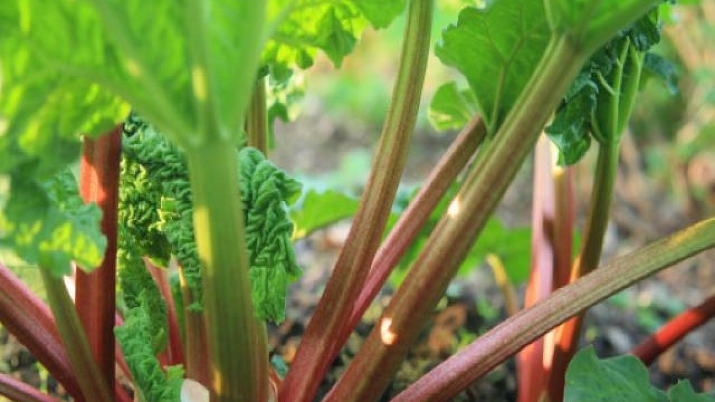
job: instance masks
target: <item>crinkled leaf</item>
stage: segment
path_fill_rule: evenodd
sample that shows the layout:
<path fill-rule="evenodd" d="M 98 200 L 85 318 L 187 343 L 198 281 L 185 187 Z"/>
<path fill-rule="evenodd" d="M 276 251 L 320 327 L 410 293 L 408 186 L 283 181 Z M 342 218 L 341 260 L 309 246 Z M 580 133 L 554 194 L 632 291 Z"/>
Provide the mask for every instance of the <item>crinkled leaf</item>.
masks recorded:
<path fill-rule="evenodd" d="M 291 209 L 290 216 L 295 225 L 294 238 L 303 238 L 314 231 L 341 220 L 351 217 L 356 213 L 359 206 L 359 200 L 344 193 L 336 190 L 319 191 L 314 189 L 309 189 L 305 193 Z"/>
<path fill-rule="evenodd" d="M 436 53 L 443 63 L 456 68 L 464 75 L 476 96 L 479 107 L 490 133 L 494 133 L 509 111 L 531 76 L 542 55 L 550 37 L 542 0 L 503 0 L 494 3 L 485 9 L 467 7 L 460 12 L 457 24 L 449 26 L 443 33 L 442 42 L 437 45 Z"/>
<path fill-rule="evenodd" d="M 669 402 L 668 396 L 655 388 L 649 382 L 648 371 L 641 361 L 634 356 L 628 355 L 605 359 L 599 359 L 591 346 L 589 348 L 579 351 L 571 361 L 567 370 L 564 402 L 631 402 L 636 401 Z"/>
<path fill-rule="evenodd" d="M 77 183 L 70 170 L 63 170 L 52 178 L 42 182 L 17 174 L 12 177 L 10 196 L 0 217 L 0 242 L 14 249 L 17 254 L 31 264 L 37 264 L 59 276 L 71 273 L 71 261 L 75 261 L 81 266 L 90 270 L 101 263 L 106 245 L 106 238 L 102 235 L 100 226 L 101 212 L 95 204 L 84 204 L 79 195 Z"/>
<path fill-rule="evenodd" d="M 155 355 L 156 351 L 152 347 L 153 341 L 152 326 L 151 303 L 146 302 L 145 297 L 140 294 L 138 307 L 127 312 L 123 326 L 115 328 L 115 333 L 133 377 L 136 387 L 145 401 L 152 402 L 178 401 L 183 378 L 183 369 L 179 366 L 168 367 L 164 371 Z"/>
<path fill-rule="evenodd" d="M 137 115 L 132 115 L 125 124 L 120 199 L 120 248 L 126 244 L 128 255 L 137 254 L 152 257 L 155 261 L 165 264 L 170 254 L 176 256 L 195 302 L 188 307 L 195 310 L 201 309 L 201 270 L 193 230 L 192 201 L 187 162 L 183 154 L 150 124 Z M 300 184 L 264 158 L 260 152 L 252 148 L 244 148 L 237 155 L 240 170 L 239 181 L 244 209 L 252 291 L 256 316 L 278 322 L 284 318 L 287 285 L 300 274 L 291 242 L 293 226 L 288 218 L 286 202 L 300 192 Z M 138 284 L 147 279 L 147 274 L 138 274 L 128 274 Z M 129 239 L 138 239 L 124 243 L 122 233 L 127 233 Z M 140 286 L 128 283 L 133 289 L 140 290 Z"/>
<path fill-rule="evenodd" d="M 252 300 L 258 317 L 279 323 L 284 320 L 287 288 L 290 282 L 296 279 L 302 272 L 296 260 L 291 241 L 293 225 L 288 216 L 287 200 L 300 193 L 301 185 L 263 157 L 260 151 L 246 147 L 239 152 L 240 180 L 241 194 L 245 210 L 246 241 L 249 252 Z"/>
<path fill-rule="evenodd" d="M 356 42 L 364 29 L 369 23 L 376 28 L 386 27 L 404 8 L 405 0 L 300 0 L 290 2 L 274 0 L 270 6 L 273 14 L 278 15 L 283 11 L 287 14 L 275 30 L 264 52 L 263 58 L 266 63 L 289 67 L 296 66 L 303 69 L 311 66 L 317 50 L 323 51 L 336 66 L 340 66 L 344 57 L 351 52 Z"/>
<path fill-rule="evenodd" d="M 686 380 L 682 380 L 668 390 L 668 395 L 671 402 L 711 402 L 715 401 L 715 397 L 704 393 L 697 393 L 694 391 L 690 382 Z"/>
<path fill-rule="evenodd" d="M 453 81 L 443 85 L 436 91 L 431 103 L 428 116 L 431 123 L 437 130 L 459 129 L 467 123 L 478 110 L 477 101 L 471 89 L 458 89 L 456 82 Z"/>

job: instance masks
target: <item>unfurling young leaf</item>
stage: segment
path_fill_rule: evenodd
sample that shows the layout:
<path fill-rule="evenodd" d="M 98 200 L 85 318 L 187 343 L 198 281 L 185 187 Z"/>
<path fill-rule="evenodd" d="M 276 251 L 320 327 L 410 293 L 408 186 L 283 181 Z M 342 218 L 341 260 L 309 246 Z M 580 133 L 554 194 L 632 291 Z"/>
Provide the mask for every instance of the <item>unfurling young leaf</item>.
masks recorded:
<path fill-rule="evenodd" d="M 127 257 L 128 268 L 140 263 L 136 256 L 147 256 L 164 267 L 171 255 L 176 256 L 195 302 L 187 308 L 201 310 L 201 279 L 200 266 L 193 231 L 192 200 L 186 159 L 180 150 L 168 141 L 152 126 L 133 114 L 125 123 L 120 199 L 120 256 L 132 257 L 134 262 Z M 244 148 L 237 156 L 240 169 L 239 181 L 244 209 L 252 291 L 256 316 L 278 322 L 284 318 L 286 288 L 300 273 L 291 243 L 293 227 L 287 215 L 287 201 L 300 191 L 300 185 L 264 158 L 260 152 L 252 148 Z M 119 266 L 125 301 L 135 299 L 142 288 L 140 284 L 152 280 L 147 274 L 132 270 L 124 274 L 124 267 Z M 152 290 L 146 298 L 160 297 L 154 286 L 147 284 Z"/>
<path fill-rule="evenodd" d="M 245 210 L 246 240 L 249 251 L 252 298 L 258 317 L 276 322 L 283 322 L 285 315 L 285 303 L 288 284 L 298 277 L 301 271 L 296 261 L 291 242 L 293 225 L 289 219 L 286 202 L 300 193 L 301 185 L 271 163 L 255 148 L 243 148 L 239 154 L 239 166 L 241 194 Z"/>
<path fill-rule="evenodd" d="M 123 326 L 115 328 L 115 333 L 129 367 L 141 400 L 148 402 L 178 401 L 183 378 L 183 369 L 179 366 L 167 367 L 165 372 L 161 367 L 152 345 L 156 342 L 151 331 L 152 325 L 152 310 L 154 306 L 147 299 L 145 293 L 140 293 L 137 299 L 138 303 L 137 307 L 129 310 L 126 314 Z"/>

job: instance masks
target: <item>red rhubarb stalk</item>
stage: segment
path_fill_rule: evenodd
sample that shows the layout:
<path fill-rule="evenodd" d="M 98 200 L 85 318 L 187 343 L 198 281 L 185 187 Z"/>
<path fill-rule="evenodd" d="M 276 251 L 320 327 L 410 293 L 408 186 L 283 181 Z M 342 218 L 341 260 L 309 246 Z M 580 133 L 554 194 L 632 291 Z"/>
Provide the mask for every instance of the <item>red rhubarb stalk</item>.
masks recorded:
<path fill-rule="evenodd" d="M 115 368 L 115 341 L 114 337 L 115 309 L 115 289 L 117 238 L 117 214 L 122 125 L 120 124 L 109 132 L 96 138 L 85 137 L 80 172 L 80 194 L 86 203 L 95 202 L 102 211 L 101 229 L 107 240 L 107 246 L 102 264 L 90 273 L 78 270 L 76 277 L 76 290 L 75 303 L 78 314 L 86 333 L 94 357 L 109 387 L 114 388 Z"/>
<path fill-rule="evenodd" d="M 654 334 L 649 337 L 639 345 L 633 349 L 631 353 L 641 359 L 645 365 L 650 365 L 659 355 L 695 329 L 704 324 L 715 315 L 715 295 L 709 297 L 698 306 L 688 309 L 669 321 Z"/>

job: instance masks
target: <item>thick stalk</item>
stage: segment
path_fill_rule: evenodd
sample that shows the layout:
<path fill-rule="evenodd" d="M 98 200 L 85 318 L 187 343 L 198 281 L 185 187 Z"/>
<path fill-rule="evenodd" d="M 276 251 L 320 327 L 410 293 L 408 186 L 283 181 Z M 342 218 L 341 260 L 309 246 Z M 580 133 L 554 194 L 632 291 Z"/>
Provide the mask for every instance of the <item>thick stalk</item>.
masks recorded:
<path fill-rule="evenodd" d="M 4 396 L 8 398 L 8 400 L 18 402 L 59 402 L 59 400 L 41 392 L 33 387 L 4 373 L 0 373 L 0 396 Z"/>
<path fill-rule="evenodd" d="M 0 321 L 8 331 L 21 341 L 28 349 L 67 390 L 70 395 L 77 401 L 83 400 L 80 388 L 59 334 L 50 310 L 46 304 L 6 267 L 0 263 Z"/>
<path fill-rule="evenodd" d="M 116 310 L 115 297 L 117 238 L 117 216 L 122 124 L 96 139 L 84 138 L 83 153 L 80 171 L 80 194 L 86 203 L 95 202 L 102 211 L 101 229 L 107 240 L 107 245 L 101 265 L 89 274 L 79 269 L 76 274 L 76 285 L 75 306 L 86 333 L 95 359 L 108 386 L 113 390 L 115 378 L 115 365 L 114 352 L 115 348 L 114 327 Z"/>
<path fill-rule="evenodd" d="M 715 314 L 715 296 L 710 296 L 698 306 L 688 309 L 663 325 L 657 332 L 646 339 L 639 345 L 630 352 L 639 358 L 646 365 L 650 365 L 659 355 L 672 346 L 695 329 L 709 321 Z"/>
<path fill-rule="evenodd" d="M 366 278 L 381 239 L 405 163 L 418 110 L 429 50 L 431 26 L 434 0 L 412 0 L 409 5 L 406 27 L 397 80 L 390 106 L 375 156 L 370 177 L 345 245 L 340 254 L 334 270 L 314 315 L 310 322 L 279 396 L 282 402 L 296 402 L 312 400 L 323 375 L 332 360 L 329 352 L 335 349 L 335 334 L 339 333 L 344 321 L 353 311 L 355 300 Z"/>
<path fill-rule="evenodd" d="M 248 136 L 248 145 L 259 150 L 266 156 L 268 152 L 268 123 L 266 99 L 266 78 L 261 78 L 256 84 L 250 102 L 248 112 L 246 118 L 246 129 Z"/>
<path fill-rule="evenodd" d="M 340 337 L 340 341 L 336 343 L 336 348 L 341 347 L 359 321 L 369 305 L 386 281 L 392 271 L 421 230 L 432 212 L 458 175 L 462 171 L 474 154 L 486 135 L 486 128 L 481 117 L 475 116 L 463 129 L 458 135 L 432 171 L 406 210 L 402 214 L 377 252 L 369 274 L 355 304 L 350 319 L 343 327 Z"/>
<path fill-rule="evenodd" d="M 241 200 L 239 194 L 236 149 L 228 143 L 218 143 L 194 148 L 188 154 L 190 178 L 192 190 L 194 225 L 198 254 L 202 264 L 203 301 L 207 327 L 210 361 L 209 365 L 211 400 L 221 402 L 266 402 L 269 384 L 267 376 L 268 368 L 267 363 L 268 355 L 265 325 L 254 317 L 249 281 L 248 264 Z"/>
<path fill-rule="evenodd" d="M 715 247 L 715 219 L 709 219 L 698 223 L 667 237 L 610 262 L 586 276 L 554 292 L 550 297 L 506 320 L 479 338 L 462 351 L 447 360 L 421 378 L 392 400 L 392 402 L 434 402 L 447 401 L 526 345 L 560 323 L 617 292 L 663 269 L 709 248 Z"/>
<path fill-rule="evenodd" d="M 358 355 L 325 400 L 332 401 L 355 401 L 376 400 L 381 395 L 422 326 L 444 291 L 509 184 L 533 146 L 543 126 L 584 62 L 586 56 L 578 51 L 568 39 L 554 37 L 550 43 L 532 78 L 492 142 L 484 149 L 484 153 L 465 180 L 462 189 L 453 202 L 459 203 L 460 213 L 444 216 L 431 235 L 425 247 L 384 313 L 379 323 L 369 336 Z"/>
<path fill-rule="evenodd" d="M 99 367 L 95 361 L 82 324 L 75 309 L 74 304 L 66 288 L 62 277 L 56 277 L 46 269 L 40 267 L 40 270 L 50 306 L 61 337 L 66 349 L 84 399 L 88 401 L 113 401 L 113 388 L 109 388 Z"/>

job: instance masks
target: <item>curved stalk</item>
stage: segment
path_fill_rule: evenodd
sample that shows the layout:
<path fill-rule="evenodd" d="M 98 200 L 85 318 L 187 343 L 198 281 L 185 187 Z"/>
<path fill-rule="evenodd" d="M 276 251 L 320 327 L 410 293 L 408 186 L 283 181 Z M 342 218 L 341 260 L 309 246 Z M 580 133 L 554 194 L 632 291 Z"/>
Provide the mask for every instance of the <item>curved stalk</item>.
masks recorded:
<path fill-rule="evenodd" d="M 0 263 L 0 321 L 8 331 L 21 340 L 28 349 L 67 390 L 70 395 L 77 401 L 82 401 L 82 396 L 80 388 L 50 310 L 46 304 L 6 267 Z"/>
<path fill-rule="evenodd" d="M 66 288 L 62 277 L 56 277 L 46 269 L 39 267 L 51 309 L 61 337 L 66 349 L 84 399 L 88 401 L 113 401 L 113 391 L 106 382 L 94 358 L 82 324 L 76 311 L 72 300 Z"/>
<path fill-rule="evenodd" d="M 479 338 L 465 349 L 439 365 L 392 400 L 392 402 L 433 402 L 448 401 L 510 356 L 560 323 L 615 293 L 665 268 L 707 249 L 715 247 L 715 218 L 698 223 L 608 263 L 584 277 L 558 290 L 546 299 L 508 319 Z"/>
<path fill-rule="evenodd" d="M 356 401 L 375 400 L 381 395 L 422 326 L 444 291 L 521 164 L 531 150 L 543 126 L 587 58 L 567 38 L 553 37 L 543 57 L 519 100 L 494 138 L 484 150 L 484 156 L 480 158 L 465 180 L 461 190 L 453 202 L 460 202 L 460 213 L 452 216 L 446 215 L 441 219 L 407 277 L 399 288 L 375 329 L 370 334 L 358 355 L 327 397 L 326 401 Z"/>
<path fill-rule="evenodd" d="M 428 57 L 434 0 L 410 0 L 398 75 L 390 106 L 375 156 L 370 176 L 346 243 L 339 256 L 320 302 L 303 338 L 294 361 L 278 396 L 282 402 L 298 402 L 312 400 L 323 375 L 331 361 L 330 351 L 335 349 L 335 334 L 339 333 L 344 321 L 353 311 L 355 300 L 365 280 L 382 237 L 407 156 L 411 136 L 415 124 Z"/>
<path fill-rule="evenodd" d="M 8 398 L 9 400 L 17 402 L 59 402 L 59 400 L 41 392 L 33 387 L 6 374 L 0 373 L 0 395 Z"/>
<path fill-rule="evenodd" d="M 709 321 L 715 314 L 715 295 L 709 297 L 699 305 L 688 309 L 666 323 L 657 332 L 646 339 L 639 345 L 633 349 L 631 353 L 639 358 L 646 365 L 650 365 L 659 355 L 672 346 L 695 329 Z"/>
<path fill-rule="evenodd" d="M 267 338 L 263 322 L 255 318 L 251 298 L 248 269 L 249 269 L 241 200 L 239 194 L 237 161 L 235 148 L 228 143 L 220 143 L 192 149 L 188 154 L 190 178 L 193 200 L 194 227 L 198 253 L 202 266 L 203 301 L 209 345 L 210 360 L 209 364 L 211 400 L 221 402 L 266 402 L 269 388 Z"/>

